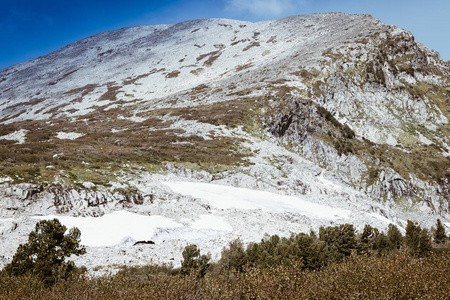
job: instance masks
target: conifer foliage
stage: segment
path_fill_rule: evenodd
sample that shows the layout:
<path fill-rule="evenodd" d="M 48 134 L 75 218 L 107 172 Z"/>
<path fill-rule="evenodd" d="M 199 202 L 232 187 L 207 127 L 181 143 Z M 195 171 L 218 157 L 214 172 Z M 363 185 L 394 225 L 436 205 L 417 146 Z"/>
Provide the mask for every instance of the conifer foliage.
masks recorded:
<path fill-rule="evenodd" d="M 182 253 L 183 259 L 180 272 L 181 274 L 186 275 L 192 273 L 196 273 L 197 277 L 201 278 L 205 275 L 207 270 L 209 266 L 210 256 L 208 255 L 201 255 L 200 250 L 196 245 L 187 245 Z"/>
<path fill-rule="evenodd" d="M 392 250 L 400 249 L 402 245 L 403 239 L 403 237 L 398 227 L 393 224 L 389 224 L 388 227 L 388 232 L 387 234 L 389 249 Z"/>
<path fill-rule="evenodd" d="M 423 229 L 416 223 L 408 220 L 406 228 L 406 234 L 405 236 L 406 244 L 412 254 L 419 256 L 428 256 L 431 250 L 431 238 L 429 233 L 427 229 L 423 228 Z"/>
<path fill-rule="evenodd" d="M 436 230 L 434 234 L 434 241 L 437 243 L 441 243 L 445 242 L 446 238 L 445 228 L 444 228 L 440 219 L 437 219 L 436 228 Z"/>
<path fill-rule="evenodd" d="M 74 262 L 64 260 L 71 255 L 81 255 L 86 252 L 85 247 L 80 244 L 80 238 L 81 234 L 79 228 L 73 228 L 65 235 L 67 228 L 56 219 L 52 220 L 42 220 L 37 223 L 34 231 L 30 232 L 27 243 L 21 244 L 13 258 L 12 262 L 5 267 L 6 273 L 17 276 L 29 274 L 34 275 L 41 279 L 48 285 L 53 285 L 59 278 L 67 278 L 75 269 Z"/>

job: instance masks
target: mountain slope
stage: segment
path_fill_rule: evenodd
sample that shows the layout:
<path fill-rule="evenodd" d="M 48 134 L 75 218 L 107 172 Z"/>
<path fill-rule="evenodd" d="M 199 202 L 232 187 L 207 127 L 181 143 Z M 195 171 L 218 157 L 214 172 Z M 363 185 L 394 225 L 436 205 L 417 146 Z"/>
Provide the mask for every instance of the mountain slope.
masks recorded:
<path fill-rule="evenodd" d="M 449 221 L 450 135 L 449 117 L 450 69 L 437 53 L 416 42 L 411 34 L 394 26 L 385 25 L 370 16 L 330 13 L 300 16 L 256 23 L 219 19 L 195 20 L 177 24 L 126 28 L 93 36 L 42 57 L 0 71 L 0 125 L 1 189 L 0 217 L 13 219 L 16 225 L 3 225 L 6 240 L 23 236 L 23 229 L 32 224 L 34 215 L 58 214 L 99 216 L 123 208 L 143 214 L 162 215 L 181 223 L 184 229 L 162 236 L 173 244 L 154 246 L 158 254 L 164 256 L 168 247 L 180 248 L 188 240 L 183 234 L 199 229 L 195 225 L 199 215 L 213 215 L 230 224 L 232 232 L 213 231 L 216 242 L 207 234 L 196 242 L 217 253 L 227 241 L 240 236 L 246 241 L 258 239 L 265 232 L 286 234 L 337 222 L 352 222 L 360 227 L 369 222 L 382 228 L 392 221 L 402 228 L 409 217 L 428 226 L 435 222 L 435 213 Z M 235 208 L 220 209 L 205 198 L 171 189 L 165 182 L 206 182 L 262 190 L 290 196 L 350 213 L 335 220 L 298 212 Z M 264 223 L 268 219 L 274 220 L 270 226 Z"/>

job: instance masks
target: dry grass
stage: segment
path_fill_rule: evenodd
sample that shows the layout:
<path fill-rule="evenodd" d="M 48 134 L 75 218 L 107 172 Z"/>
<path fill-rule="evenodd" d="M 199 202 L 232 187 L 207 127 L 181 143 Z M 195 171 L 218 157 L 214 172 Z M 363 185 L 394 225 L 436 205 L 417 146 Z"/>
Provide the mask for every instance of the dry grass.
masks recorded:
<path fill-rule="evenodd" d="M 107 92 L 104 93 L 98 100 L 98 101 L 102 101 L 107 100 L 114 101 L 118 99 L 116 97 L 119 92 L 120 86 L 115 86 L 114 83 L 108 83 L 107 86 Z"/>
<path fill-rule="evenodd" d="M 251 43 L 245 47 L 242 51 L 244 52 L 249 50 L 254 47 L 260 47 L 260 43 L 258 42 L 253 42 Z"/>
<path fill-rule="evenodd" d="M 250 68 L 255 64 L 249 63 L 248 64 L 242 65 L 238 65 L 236 68 L 236 72 L 239 72 L 246 69 Z"/>
<path fill-rule="evenodd" d="M 176 70 L 174 71 L 173 71 L 169 73 L 164 77 L 167 78 L 174 78 L 178 77 L 178 76 L 180 73 L 180 71 Z"/>
<path fill-rule="evenodd" d="M 0 140 L 0 175 L 21 178 L 16 181 L 41 182 L 39 183 L 52 182 L 54 176 L 65 170 L 66 181 L 70 184 L 75 181 L 91 181 L 100 184 L 107 184 L 116 171 L 123 169 L 123 165 L 133 165 L 148 169 L 152 169 L 167 162 L 184 165 L 188 164 L 192 167 L 210 171 L 226 169 L 247 163 L 246 154 L 240 146 L 241 140 L 237 138 L 225 137 L 216 137 L 209 139 L 194 135 L 185 136 L 184 129 L 167 129 L 173 122 L 165 120 L 164 115 L 170 114 L 184 119 L 231 127 L 244 125 L 248 128 L 253 126 L 250 109 L 256 106 L 256 100 L 249 99 L 194 107 L 153 110 L 142 115 L 146 120 L 140 123 L 118 118 L 119 114 L 126 117 L 131 116 L 127 111 L 117 108 L 106 111 L 99 107 L 96 112 L 84 116 L 75 122 L 62 118 L 52 120 L 52 124 L 48 124 L 44 121 L 25 121 L 9 125 L 0 125 L 0 133 L 7 134 L 21 128 L 29 130 L 24 144 L 15 144 L 15 141 Z M 77 132 L 85 135 L 73 140 L 65 140 L 57 139 L 55 134 L 60 131 L 65 132 Z M 94 172 L 85 172 L 86 168 Z M 119 131 L 113 133 L 111 129 Z M 55 168 L 46 168 L 51 165 Z"/>
<path fill-rule="evenodd" d="M 51 289 L 45 288 L 39 279 L 31 277 L 11 277 L 1 274 L 0 287 L 0 299 L 64 299 L 69 297 L 75 299 L 447 299 L 450 292 L 450 256 L 449 252 L 420 259 L 410 257 L 405 251 L 384 256 L 352 256 L 340 264 L 336 264 L 317 271 L 301 270 L 301 263 L 265 269 L 257 268 L 249 269 L 245 272 L 236 272 L 208 274 L 204 277 L 171 275 L 171 271 L 155 267 L 149 267 L 142 272 L 130 269 L 115 276 L 90 279 L 82 276 L 58 283 Z"/>
<path fill-rule="evenodd" d="M 208 57 L 208 58 L 203 64 L 203 66 L 210 67 L 216 59 L 218 59 L 222 53 L 220 50 L 218 50 L 216 51 L 211 52 L 204 54 L 203 54 L 196 58 L 197 61 L 200 61 L 205 58 Z"/>

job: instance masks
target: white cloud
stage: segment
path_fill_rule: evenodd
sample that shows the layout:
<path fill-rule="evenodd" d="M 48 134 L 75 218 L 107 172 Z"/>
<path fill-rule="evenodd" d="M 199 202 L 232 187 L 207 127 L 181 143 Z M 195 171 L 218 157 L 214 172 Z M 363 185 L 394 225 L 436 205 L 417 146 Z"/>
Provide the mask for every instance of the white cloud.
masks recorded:
<path fill-rule="evenodd" d="M 240 13 L 244 13 L 248 12 L 254 15 L 259 16 L 278 16 L 290 11 L 294 9 L 296 4 L 303 1 L 293 0 L 227 0 L 227 4 L 226 8 L 230 11 Z"/>

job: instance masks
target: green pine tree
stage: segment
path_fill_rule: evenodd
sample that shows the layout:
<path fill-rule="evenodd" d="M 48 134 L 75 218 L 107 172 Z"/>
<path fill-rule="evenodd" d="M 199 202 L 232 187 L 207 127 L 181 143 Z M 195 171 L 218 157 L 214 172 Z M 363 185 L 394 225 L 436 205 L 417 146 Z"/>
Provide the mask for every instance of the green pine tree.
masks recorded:
<path fill-rule="evenodd" d="M 424 256 L 428 256 L 431 250 L 431 237 L 427 229 L 422 229 L 418 224 L 408 220 L 406 230 L 405 241 L 406 239 L 406 244 L 410 251 L 412 255 Z"/>
<path fill-rule="evenodd" d="M 219 263 L 225 270 L 229 270 L 233 269 L 235 270 L 242 271 L 244 266 L 247 262 L 247 258 L 245 250 L 242 242 L 239 238 L 235 240 L 230 242 L 228 248 L 224 248 L 221 254 L 221 259 L 220 257 Z"/>
<path fill-rule="evenodd" d="M 204 276 L 209 266 L 210 256 L 208 255 L 200 255 L 200 249 L 195 245 L 187 245 L 182 253 L 183 259 L 181 267 L 180 274 L 187 275 L 194 272 L 200 278 Z"/>
<path fill-rule="evenodd" d="M 67 229 L 57 218 L 52 220 L 42 220 L 37 223 L 34 231 L 30 232 L 27 243 L 20 245 L 13 258 L 12 262 L 5 267 L 5 270 L 8 274 L 17 276 L 29 274 L 33 274 L 40 278 L 48 285 L 52 285 L 60 278 L 67 278 L 75 269 L 74 263 L 70 261 L 66 262 L 65 259 L 73 254 L 76 255 L 81 255 L 86 252 L 85 247 L 80 244 L 80 238 L 81 234 L 78 228 L 72 228 L 67 235 L 65 233 Z"/>
<path fill-rule="evenodd" d="M 358 253 L 368 253 L 371 252 L 369 251 L 374 249 L 374 243 L 379 233 L 377 229 L 367 224 L 366 224 L 361 235 L 358 237 L 357 242 L 357 247 Z"/>
<path fill-rule="evenodd" d="M 447 238 L 446 235 L 445 228 L 444 228 L 440 219 L 437 219 L 436 227 L 436 231 L 434 233 L 434 240 L 436 243 L 440 243 L 445 242 L 446 238 Z"/>
<path fill-rule="evenodd" d="M 431 237 L 427 229 L 423 228 L 425 229 L 422 229 L 419 235 L 419 240 L 417 252 L 418 256 L 424 257 L 429 255 L 431 251 L 432 247 L 431 242 Z"/>
<path fill-rule="evenodd" d="M 398 227 L 393 224 L 389 224 L 388 228 L 388 232 L 387 234 L 389 249 L 392 250 L 400 249 L 402 244 L 403 237 Z"/>
<path fill-rule="evenodd" d="M 319 227 L 319 240 L 324 241 L 328 249 L 329 261 L 332 262 L 340 262 L 345 256 L 349 256 L 356 245 L 355 230 L 352 224 L 340 224 L 342 225 L 331 227 Z"/>
<path fill-rule="evenodd" d="M 418 249 L 419 241 L 419 237 L 421 232 L 421 228 L 420 227 L 417 223 L 413 222 L 409 219 L 407 222 L 405 238 L 406 245 L 412 253 L 416 253 Z"/>

